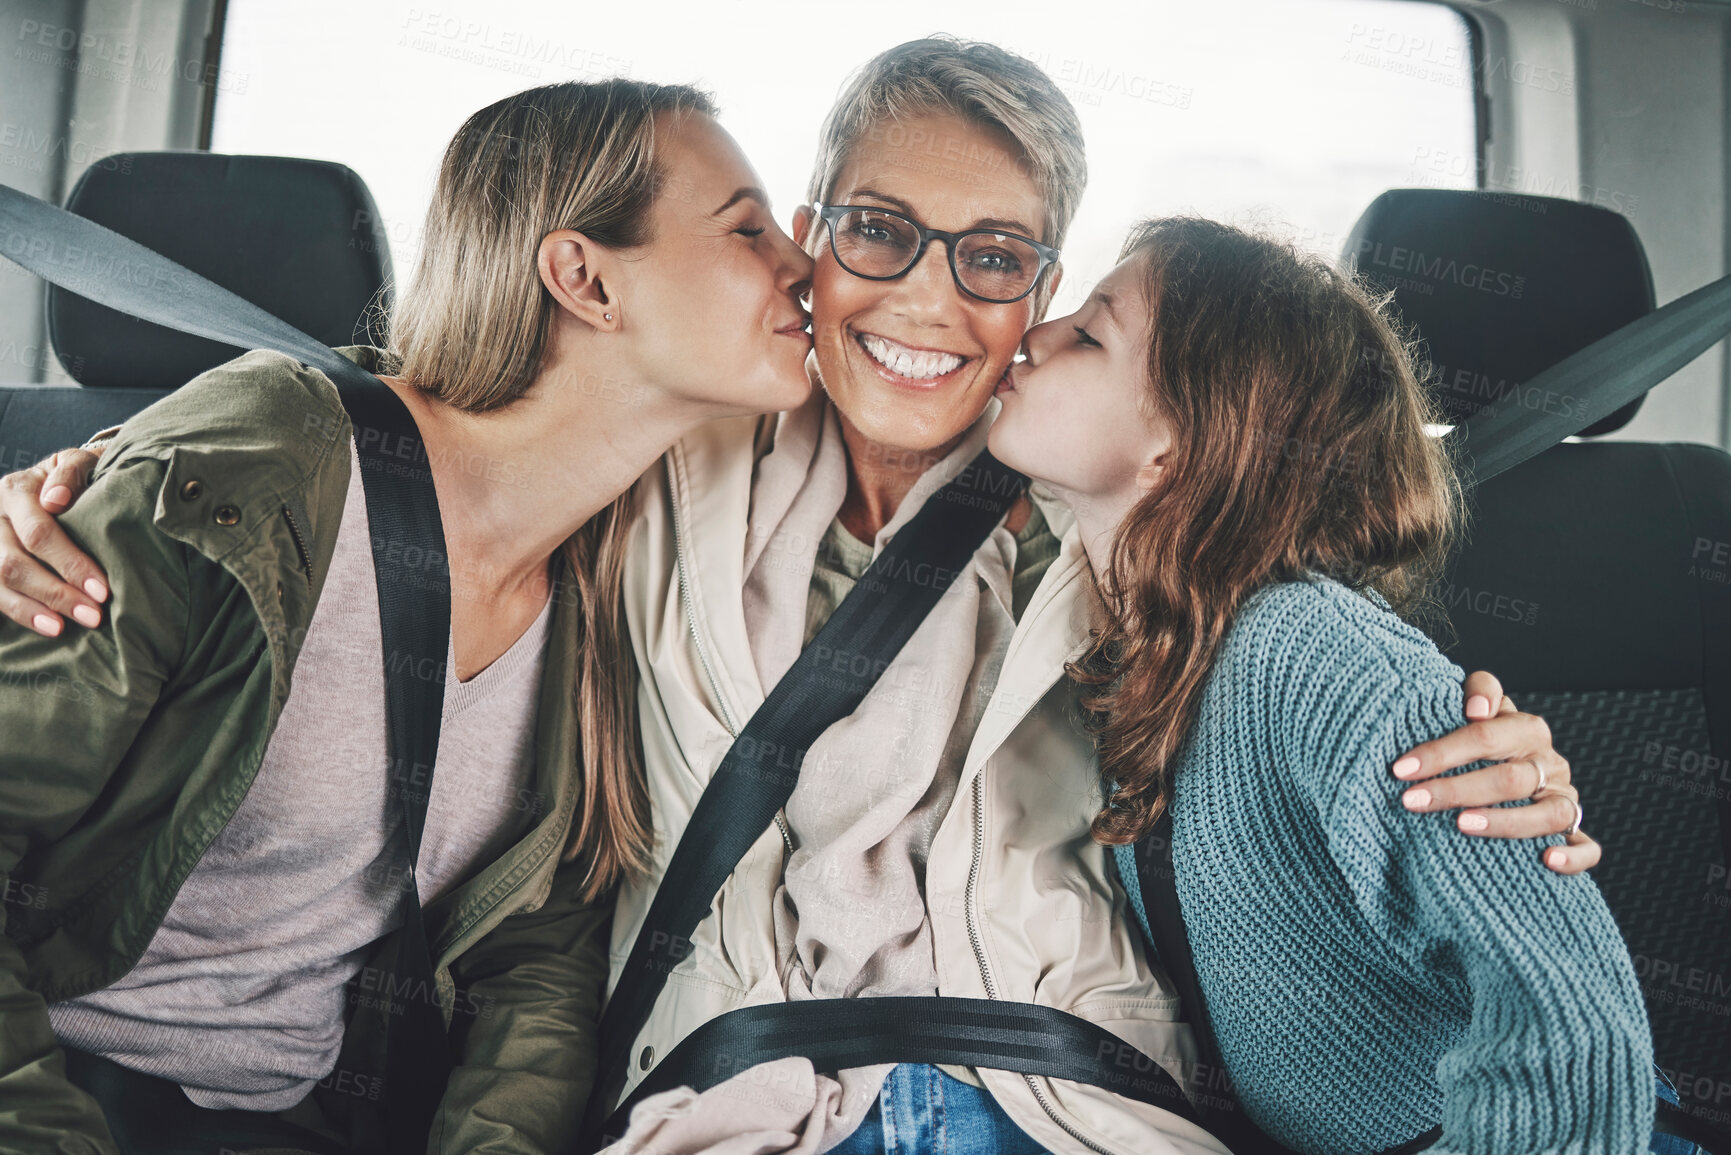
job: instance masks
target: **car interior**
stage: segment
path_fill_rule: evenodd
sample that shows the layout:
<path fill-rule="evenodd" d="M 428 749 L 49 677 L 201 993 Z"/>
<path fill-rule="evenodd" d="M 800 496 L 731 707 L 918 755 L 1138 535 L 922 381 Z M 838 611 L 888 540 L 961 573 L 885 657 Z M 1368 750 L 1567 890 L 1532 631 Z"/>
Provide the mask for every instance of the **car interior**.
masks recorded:
<path fill-rule="evenodd" d="M 1572 770 L 1604 861 L 1593 873 L 1629 944 L 1654 1030 L 1657 1063 L 1677 1086 L 1684 1110 L 1721 1126 L 1731 1124 L 1731 450 L 1731 356 L 1722 340 L 1650 393 L 1470 491 L 1471 523 L 1447 570 L 1432 634 L 1462 668 L 1493 670 L 1521 709 L 1544 716 Z M 1422 345 L 1438 407 L 1456 425 L 1488 412 L 1536 419 L 1568 410 L 1578 399 L 1525 383 L 1582 349 L 1731 270 L 1731 1 L 1703 0 L 1377 0 L 1394 26 L 1402 9 L 1445 9 L 1464 24 L 1476 152 L 1459 187 L 1435 187 L 1416 159 L 1413 180 L 1365 201 L 1349 230 L 1321 241 L 1344 264 L 1387 291 Z M 59 203 L 204 275 L 329 345 L 382 344 L 394 280 L 393 231 L 359 170 L 335 159 L 214 151 L 212 125 L 233 92 L 221 79 L 225 25 L 243 6 L 236 0 L 0 0 L 0 182 Z M 11 472 L 118 423 L 237 350 L 130 317 L 5 267 L 0 278 L 0 467 Z M 123 84 L 101 113 L 80 89 L 113 82 L 77 56 L 109 36 L 170 43 L 196 68 L 170 73 L 168 93 Z M 1317 21 L 1358 20 L 1332 0 L 1285 0 Z M 951 7 L 929 6 L 903 23 L 910 36 L 942 24 Z M 327 126 L 332 135 L 383 131 L 375 122 Z M 1260 102 L 1288 98 L 1235 77 Z M 1110 8 L 1094 36 L 1110 40 Z"/>

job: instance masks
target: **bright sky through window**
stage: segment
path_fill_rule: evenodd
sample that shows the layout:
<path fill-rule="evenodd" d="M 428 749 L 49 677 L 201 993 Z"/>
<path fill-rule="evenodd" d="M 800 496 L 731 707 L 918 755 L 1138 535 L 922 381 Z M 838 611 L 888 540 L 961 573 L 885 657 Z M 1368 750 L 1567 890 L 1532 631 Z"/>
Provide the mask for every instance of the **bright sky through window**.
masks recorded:
<path fill-rule="evenodd" d="M 699 84 L 717 96 L 723 120 L 767 181 L 784 227 L 801 200 L 821 119 L 847 73 L 885 47 L 937 31 L 992 41 L 1039 62 L 1075 103 L 1086 135 L 1092 180 L 1063 255 L 1068 272 L 1056 308 L 1066 311 L 1107 270 L 1129 225 L 1141 216 L 1178 211 L 1285 227 L 1308 246 L 1333 255 L 1363 207 L 1386 187 L 1474 187 L 1473 75 L 1464 20 L 1443 7 L 1397 0 L 1239 0 L 1231 5 L 1151 0 L 1073 0 L 1063 5 L 945 0 L 889 0 L 833 7 L 775 0 L 575 6 L 563 0 L 494 0 L 420 6 L 347 0 L 230 0 L 213 146 L 216 151 L 284 154 L 344 161 L 364 176 L 380 205 L 400 279 L 407 279 L 441 148 L 468 114 L 508 93 L 540 83 L 616 75 Z"/>

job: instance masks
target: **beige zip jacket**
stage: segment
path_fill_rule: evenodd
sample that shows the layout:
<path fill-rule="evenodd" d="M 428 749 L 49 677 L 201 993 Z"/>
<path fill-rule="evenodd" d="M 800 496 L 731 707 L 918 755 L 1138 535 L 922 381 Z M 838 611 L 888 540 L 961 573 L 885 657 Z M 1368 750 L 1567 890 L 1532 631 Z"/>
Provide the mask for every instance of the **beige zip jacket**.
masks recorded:
<path fill-rule="evenodd" d="M 1078 726 L 1063 668 L 1086 644 L 1089 610 L 1087 567 L 1067 509 L 1041 503 L 1063 548 L 1018 623 L 999 681 L 965 761 L 957 795 L 932 844 L 925 882 L 941 995 L 1040 1003 L 1089 1019 L 1160 1062 L 1187 1088 L 1196 1075 L 1193 1043 L 1170 982 L 1145 957 L 1104 852 L 1087 833 L 1101 796 L 1089 738 Z M 615 913 L 609 992 L 616 983 L 663 872 L 707 781 L 765 694 L 752 659 L 742 602 L 744 560 L 753 467 L 770 448 L 775 418 L 716 421 L 677 445 L 639 484 L 640 518 L 626 567 L 626 606 L 641 679 L 640 714 L 657 842 L 651 878 L 622 888 Z M 763 834 L 722 889 L 630 1050 L 628 1093 L 685 1036 L 706 1021 L 741 1006 L 782 1001 L 772 906 L 788 848 L 779 822 Z M 1200 1128 L 1166 1111 L 1085 1085 L 981 1069 L 984 1084 L 1015 1123 L 1052 1152 L 1124 1155 L 1200 1155 L 1228 1150 Z"/>

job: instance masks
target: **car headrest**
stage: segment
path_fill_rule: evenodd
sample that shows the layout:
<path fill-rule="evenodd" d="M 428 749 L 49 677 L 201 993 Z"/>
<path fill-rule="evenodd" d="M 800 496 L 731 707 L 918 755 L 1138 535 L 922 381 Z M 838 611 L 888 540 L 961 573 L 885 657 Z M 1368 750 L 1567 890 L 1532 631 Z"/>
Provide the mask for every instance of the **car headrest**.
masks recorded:
<path fill-rule="evenodd" d="M 1628 220 L 1609 209 L 1562 199 L 1482 191 L 1396 188 L 1382 194 L 1366 209 L 1349 236 L 1342 258 L 1367 280 L 1393 293 L 1398 312 L 1421 340 L 1433 370 L 1428 382 L 1447 420 L 1454 424 L 1478 412 L 1519 404 L 1537 413 L 1562 411 L 1577 403 L 1572 396 L 1534 396 L 1522 386 L 1534 375 L 1654 308 L 1652 279 L 1643 248 Z M 1639 398 L 1584 430 L 1582 436 L 1607 433 L 1628 423 L 1642 403 Z"/>
<path fill-rule="evenodd" d="M 118 153 L 92 164 L 68 196 L 66 207 L 186 266 L 329 345 L 382 344 L 387 301 L 380 292 L 392 275 L 388 241 L 372 196 L 360 176 L 342 164 L 293 158 L 179 152 Z M 172 388 L 237 355 L 234 348 L 138 320 L 56 287 L 48 295 L 49 338 L 62 365 L 82 385 L 102 387 Z"/>

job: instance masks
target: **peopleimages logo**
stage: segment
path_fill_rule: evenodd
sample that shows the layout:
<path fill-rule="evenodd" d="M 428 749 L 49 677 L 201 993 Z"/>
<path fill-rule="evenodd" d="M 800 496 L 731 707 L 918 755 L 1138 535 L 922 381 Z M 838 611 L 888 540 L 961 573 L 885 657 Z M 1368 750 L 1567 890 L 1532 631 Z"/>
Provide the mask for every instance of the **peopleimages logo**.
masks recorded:
<path fill-rule="evenodd" d="M 1434 390 L 1470 404 L 1475 414 L 1487 415 L 1511 404 L 1532 411 L 1572 418 L 1584 413 L 1582 400 L 1570 394 L 1540 388 L 1466 368 L 1453 368 L 1432 362 L 1429 366 L 1428 380 Z"/>
<path fill-rule="evenodd" d="M 105 147 L 69 135 L 37 132 L 28 126 L 8 121 L 0 122 L 0 165 L 36 172 L 45 171 L 48 164 L 56 159 L 129 175 L 132 168 L 132 156 L 104 156 Z"/>
<path fill-rule="evenodd" d="M 1361 266 L 1368 264 L 1392 273 L 1414 276 L 1433 283 L 1448 283 L 1510 299 L 1521 299 L 1526 278 L 1473 262 L 1462 262 L 1455 259 L 1426 253 L 1421 250 L 1374 241 L 1367 238 L 1359 242 L 1355 256 Z"/>
<path fill-rule="evenodd" d="M 1532 626 L 1536 624 L 1539 612 L 1538 603 L 1498 592 L 1447 583 L 1441 592 L 1441 600 L 1448 610 L 1463 609 L 1485 617 Z"/>
<path fill-rule="evenodd" d="M 1731 1015 L 1731 1002 L 1717 1001 L 1731 998 L 1731 975 L 1716 972 L 1666 959 L 1637 954 L 1632 957 L 1636 976 L 1643 984 L 1651 997 L 1663 992 L 1671 996 L 1662 1001 L 1676 1002 L 1717 1015 Z"/>
<path fill-rule="evenodd" d="M 135 84 L 147 91 L 160 91 L 167 79 L 214 86 L 223 93 L 245 94 L 249 75 L 220 70 L 217 61 L 182 57 L 171 51 L 154 52 L 146 45 L 72 27 L 25 19 L 20 24 L 13 56 L 39 63 L 54 63 L 63 69 L 120 83 Z"/>
<path fill-rule="evenodd" d="M 446 58 L 539 79 L 544 66 L 579 78 L 625 75 L 632 71 L 633 61 L 563 40 L 555 34 L 538 35 L 539 28 L 511 27 L 466 18 L 460 14 L 410 7 L 404 12 L 398 46 Z"/>

